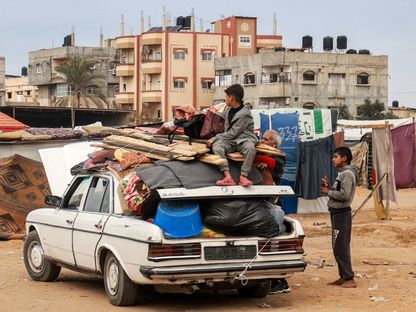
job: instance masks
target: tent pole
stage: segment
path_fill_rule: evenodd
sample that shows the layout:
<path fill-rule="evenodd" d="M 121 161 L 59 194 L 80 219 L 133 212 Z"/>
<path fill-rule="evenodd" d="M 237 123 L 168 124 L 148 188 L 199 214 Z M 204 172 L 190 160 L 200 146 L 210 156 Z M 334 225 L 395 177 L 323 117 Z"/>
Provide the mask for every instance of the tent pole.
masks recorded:
<path fill-rule="evenodd" d="M 387 167 L 386 174 L 387 172 L 386 181 L 386 192 L 387 190 L 386 197 L 386 219 L 390 221 L 390 194 L 391 174 L 391 147 L 390 126 L 387 120 L 384 125 L 386 125 L 385 130 L 387 146 Z"/>

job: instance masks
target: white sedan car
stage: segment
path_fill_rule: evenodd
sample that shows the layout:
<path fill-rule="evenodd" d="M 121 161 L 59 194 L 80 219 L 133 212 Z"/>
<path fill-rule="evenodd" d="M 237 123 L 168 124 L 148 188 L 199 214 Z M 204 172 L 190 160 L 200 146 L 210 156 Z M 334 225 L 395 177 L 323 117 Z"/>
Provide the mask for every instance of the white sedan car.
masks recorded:
<path fill-rule="evenodd" d="M 286 232 L 270 239 L 259 237 L 240 237 L 171 239 L 165 236 L 161 228 L 138 217 L 123 215 L 119 197 L 117 193 L 118 179 L 110 173 L 78 175 L 75 177 L 62 197 L 47 196 L 46 203 L 57 208 L 40 208 L 29 213 L 26 222 L 27 235 L 24 246 L 24 263 L 29 274 L 34 281 L 53 282 L 59 275 L 62 266 L 79 271 L 93 272 L 103 277 L 106 294 L 113 305 L 133 305 L 141 299 L 140 285 L 153 285 L 158 292 L 169 292 L 176 288 L 188 293 L 203 288 L 227 287 L 237 289 L 242 296 L 262 297 L 267 295 L 272 279 L 288 277 L 295 272 L 302 272 L 307 267 L 303 259 L 303 243 L 304 233 L 299 221 L 285 217 Z M 277 191 L 285 193 L 284 187 L 270 186 L 255 186 L 248 188 L 237 187 L 226 188 L 213 186 L 205 189 L 188 190 L 184 189 L 159 190 L 161 200 L 202 198 L 269 196 Z"/>

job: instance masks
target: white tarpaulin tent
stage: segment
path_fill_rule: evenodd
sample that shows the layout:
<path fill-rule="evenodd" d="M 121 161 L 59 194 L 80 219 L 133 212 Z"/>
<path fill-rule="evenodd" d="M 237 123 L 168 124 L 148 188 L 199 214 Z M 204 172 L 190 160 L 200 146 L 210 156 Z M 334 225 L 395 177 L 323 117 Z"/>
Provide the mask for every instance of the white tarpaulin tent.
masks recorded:
<path fill-rule="evenodd" d="M 349 120 L 341 119 L 337 121 L 337 131 L 344 131 L 344 141 L 359 141 L 363 135 L 367 133 L 372 131 L 371 125 L 378 125 L 383 124 L 387 121 L 394 128 L 413 123 L 413 118 L 406 118 L 402 119 L 397 119 L 375 120 Z"/>

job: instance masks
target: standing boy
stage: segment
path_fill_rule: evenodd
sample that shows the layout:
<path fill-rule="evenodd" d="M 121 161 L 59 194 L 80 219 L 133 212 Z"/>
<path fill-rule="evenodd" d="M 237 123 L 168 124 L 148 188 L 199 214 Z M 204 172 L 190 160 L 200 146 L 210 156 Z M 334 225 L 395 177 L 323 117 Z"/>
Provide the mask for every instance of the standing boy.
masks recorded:
<path fill-rule="evenodd" d="M 338 285 L 345 288 L 355 288 L 356 284 L 354 280 L 354 273 L 352 269 L 350 251 L 350 247 L 352 223 L 351 207 L 350 206 L 354 196 L 357 177 L 356 170 L 350 165 L 352 158 L 351 150 L 347 147 L 342 146 L 335 149 L 332 161 L 334 165 L 340 171 L 333 185 L 330 189 L 327 177 L 321 178 L 322 192 L 329 196 L 328 207 L 330 214 L 332 229 L 332 246 L 334 256 L 338 265 L 339 278 L 327 285 Z"/>
<path fill-rule="evenodd" d="M 257 137 L 254 133 L 254 122 L 249 108 L 243 104 L 244 91 L 241 85 L 236 84 L 229 87 L 225 90 L 226 96 L 225 100 L 227 107 L 223 116 L 225 120 L 224 125 L 224 133 L 217 134 L 215 137 L 207 141 L 207 146 L 212 147 L 213 153 L 227 160 L 227 154 L 232 152 L 239 151 L 244 155 L 244 160 L 241 168 L 241 172 L 239 180 L 239 185 L 247 187 L 253 184 L 247 177 L 251 169 L 256 152 L 255 147 L 258 141 Z M 223 179 L 216 181 L 217 185 L 227 186 L 236 185 L 230 173 L 228 162 L 220 166 L 220 170 L 224 175 Z"/>

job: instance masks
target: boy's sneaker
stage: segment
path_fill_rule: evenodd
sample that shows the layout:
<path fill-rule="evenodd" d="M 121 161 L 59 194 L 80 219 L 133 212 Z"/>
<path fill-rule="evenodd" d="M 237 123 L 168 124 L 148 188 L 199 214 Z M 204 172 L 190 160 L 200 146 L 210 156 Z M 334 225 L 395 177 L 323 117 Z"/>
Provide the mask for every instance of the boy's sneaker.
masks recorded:
<path fill-rule="evenodd" d="M 289 286 L 286 280 L 284 279 L 275 279 L 277 280 L 272 280 L 272 282 L 271 287 L 269 291 L 269 295 L 271 295 L 281 293 L 288 293 L 291 291 Z"/>

